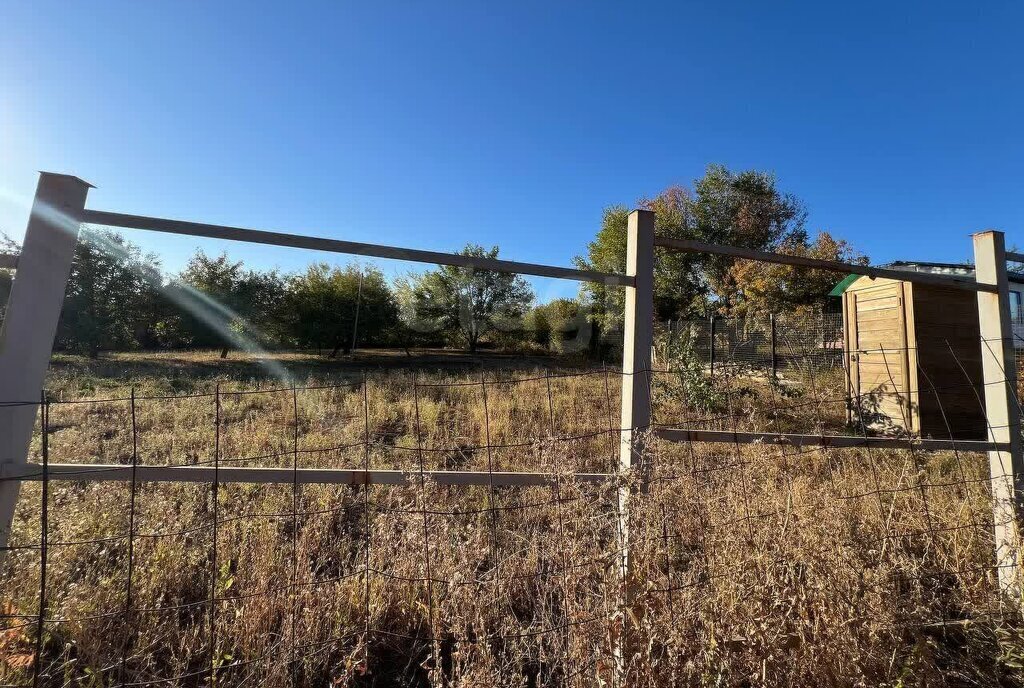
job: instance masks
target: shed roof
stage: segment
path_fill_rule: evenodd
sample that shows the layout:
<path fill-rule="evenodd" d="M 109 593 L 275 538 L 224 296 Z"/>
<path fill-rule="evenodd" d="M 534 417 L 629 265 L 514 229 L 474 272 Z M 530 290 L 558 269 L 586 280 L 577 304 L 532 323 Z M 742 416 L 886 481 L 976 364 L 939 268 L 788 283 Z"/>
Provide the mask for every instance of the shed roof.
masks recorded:
<path fill-rule="evenodd" d="M 894 261 L 881 267 L 912 272 L 925 272 L 933 274 L 941 274 L 970 277 L 974 277 L 974 265 L 970 263 L 948 263 L 917 261 Z M 842 296 L 852 283 L 862 276 L 852 274 L 845 277 L 829 292 L 829 296 Z M 1008 281 L 1024 285 L 1024 273 L 1016 271 L 1008 271 Z"/>
<path fill-rule="evenodd" d="M 861 275 L 853 274 L 848 275 L 842 280 L 829 292 L 829 296 L 842 296 L 849 286 L 858 279 Z"/>

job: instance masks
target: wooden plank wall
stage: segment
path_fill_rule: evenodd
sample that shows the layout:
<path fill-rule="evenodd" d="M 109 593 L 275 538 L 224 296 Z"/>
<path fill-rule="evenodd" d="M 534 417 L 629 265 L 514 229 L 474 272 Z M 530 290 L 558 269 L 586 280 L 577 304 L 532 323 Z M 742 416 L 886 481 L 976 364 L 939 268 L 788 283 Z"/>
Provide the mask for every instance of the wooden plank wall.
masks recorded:
<path fill-rule="evenodd" d="M 976 296 L 957 290 L 925 285 L 914 285 L 914 314 L 920 370 L 920 398 L 923 436 L 963 439 L 984 439 L 987 435 L 983 398 L 980 331 Z"/>
<path fill-rule="evenodd" d="M 845 335 L 847 339 L 850 393 L 860 396 L 866 419 L 878 430 L 905 429 L 922 437 L 981 440 L 987 437 L 983 399 L 980 332 L 975 295 L 961 290 L 882 279 L 865 278 L 853 283 L 844 295 Z"/>

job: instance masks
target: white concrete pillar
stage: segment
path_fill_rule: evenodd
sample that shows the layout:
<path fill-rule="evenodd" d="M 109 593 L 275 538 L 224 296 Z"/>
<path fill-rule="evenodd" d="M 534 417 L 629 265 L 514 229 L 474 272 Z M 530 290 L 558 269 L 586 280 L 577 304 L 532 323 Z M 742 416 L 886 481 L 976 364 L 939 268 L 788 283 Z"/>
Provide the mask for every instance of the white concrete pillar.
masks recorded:
<path fill-rule="evenodd" d="M 0 335 L 0 463 L 22 464 L 26 462 L 46 372 L 48 367 L 87 194 L 91 185 L 73 176 L 42 172 L 40 176 Z M 18 480 L 0 481 L 0 549 L 7 544 L 20 484 Z"/>
<path fill-rule="evenodd" d="M 996 286 L 995 292 L 978 291 L 978 300 L 985 407 L 990 441 L 1005 444 L 1005 449 L 989 452 L 989 458 L 998 576 L 1001 590 L 1018 605 L 1022 599 L 1019 570 L 1020 547 L 1018 519 L 1021 513 L 1021 480 L 1024 475 L 1019 408 L 1016 389 L 1017 377 L 1012 325 L 1010 314 L 1004 233 L 996 231 L 986 231 L 973 235 L 977 282 Z"/>

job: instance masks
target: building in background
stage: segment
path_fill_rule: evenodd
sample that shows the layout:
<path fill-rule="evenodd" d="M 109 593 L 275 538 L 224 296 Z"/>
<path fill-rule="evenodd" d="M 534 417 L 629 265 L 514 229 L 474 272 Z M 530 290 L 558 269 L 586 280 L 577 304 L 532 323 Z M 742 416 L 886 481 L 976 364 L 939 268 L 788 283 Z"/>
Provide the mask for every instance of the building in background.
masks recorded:
<path fill-rule="evenodd" d="M 915 261 L 895 261 L 879 267 L 892 269 L 952 276 L 973 280 L 975 275 L 973 263 L 950 263 Z M 1013 324 L 1014 338 L 1014 348 L 1024 350 L 1024 272 L 1010 271 L 1008 275 L 1009 285 L 1010 317 Z M 850 285 L 858 280 L 858 275 L 850 275 L 837 284 L 829 295 L 841 298 Z"/>
<path fill-rule="evenodd" d="M 1010 315 L 1014 330 L 1014 346 L 1018 349 L 1024 348 L 1024 272 L 1008 271 L 1010 306 Z M 974 266 L 969 263 L 947 263 L 912 261 L 896 261 L 886 266 L 895 269 L 965 277 L 969 279 L 974 279 L 975 273 Z"/>

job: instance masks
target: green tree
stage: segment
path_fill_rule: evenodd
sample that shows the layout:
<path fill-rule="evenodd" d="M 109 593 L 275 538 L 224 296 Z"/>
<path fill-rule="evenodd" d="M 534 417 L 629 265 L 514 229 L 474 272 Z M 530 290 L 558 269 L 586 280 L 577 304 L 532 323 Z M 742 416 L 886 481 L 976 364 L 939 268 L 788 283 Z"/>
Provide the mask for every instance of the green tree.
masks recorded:
<path fill-rule="evenodd" d="M 190 259 L 175 286 L 183 291 L 183 300 L 187 305 L 182 317 L 184 323 L 183 328 L 191 345 L 202 347 L 221 345 L 221 358 L 226 358 L 235 338 L 241 335 L 247 328 L 243 321 L 244 315 L 239 312 L 244 306 L 239 293 L 239 286 L 244 274 L 243 261 L 231 261 L 225 252 L 216 257 L 211 257 L 199 249 Z"/>
<path fill-rule="evenodd" d="M 13 281 L 14 269 L 0 268 L 0 323 L 2 323 L 6 309 Z M 0 232 L 0 255 L 18 255 L 20 252 L 20 246 L 5 233 Z"/>
<path fill-rule="evenodd" d="M 139 248 L 114 231 L 86 228 L 81 231 L 75 250 L 55 343 L 61 348 L 80 351 L 94 357 L 103 349 L 126 349 L 135 348 L 146 329 L 152 324 L 149 307 L 161 282 L 158 262 L 154 256 L 144 256 Z"/>
<path fill-rule="evenodd" d="M 159 314 L 150 337 L 156 345 L 164 347 L 220 347 L 224 359 L 232 347 L 256 351 L 266 345 L 287 346 L 291 344 L 285 280 L 277 270 L 264 272 L 244 269 L 242 262 L 233 263 L 224 256 L 212 258 L 198 251 L 190 260 L 183 272 L 163 287 L 153 310 Z"/>
<path fill-rule="evenodd" d="M 476 351 L 482 337 L 494 329 L 511 330 L 517 327 L 533 299 L 532 290 L 523 278 L 513 274 L 482 269 L 440 265 L 438 269 L 410 278 L 411 298 L 417 318 L 422 321 L 433 322 L 472 352 Z M 474 244 L 467 244 L 460 255 L 491 259 L 498 258 L 499 248 L 495 246 L 488 250 Z"/>
<path fill-rule="evenodd" d="M 819 311 L 825 306 L 828 295 L 839 277 L 835 271 L 803 268 L 757 261 L 736 261 L 729 276 L 736 289 L 732 314 L 739 316 L 786 312 Z M 809 258 L 867 265 L 869 260 L 845 241 L 836 239 L 827 232 L 820 232 L 812 243 L 795 236 L 783 242 L 776 250 L 781 253 Z"/>
<path fill-rule="evenodd" d="M 381 272 L 374 268 L 351 264 L 343 268 L 332 267 L 324 263 L 314 263 L 305 272 L 291 277 L 288 283 L 288 300 L 294 338 L 301 346 L 331 349 L 330 357 L 334 358 L 341 349 L 347 354 L 354 343 L 381 343 L 388 329 L 393 327 L 398 317 L 398 308 L 393 294 Z"/>
<path fill-rule="evenodd" d="M 797 197 L 779 191 L 774 175 L 756 170 L 733 172 L 721 165 L 709 165 L 702 178 L 695 181 L 693 193 L 680 186 L 670 187 L 654 197 L 639 200 L 638 207 L 655 213 L 655 232 L 660 236 L 724 244 L 760 250 L 774 250 L 786 243 L 797 245 L 806 244 L 807 236 L 804 227 L 806 212 Z M 710 308 L 729 314 L 737 300 L 737 287 L 733 279 L 734 258 L 659 250 L 655 263 L 654 286 L 655 318 L 673 319 L 705 314 Z M 587 256 L 577 256 L 575 262 L 581 268 L 609 272 L 625 271 L 628 210 L 623 206 L 614 206 L 605 210 L 597 236 L 588 245 Z M 583 287 L 585 296 L 593 305 L 595 323 L 609 330 L 621 326 L 623 310 L 623 290 L 599 284 L 588 284 Z"/>
<path fill-rule="evenodd" d="M 551 347 L 553 336 L 553 331 L 549 311 L 546 304 L 540 304 L 531 308 L 525 315 L 523 321 L 523 328 L 528 334 L 530 341 L 547 349 Z"/>
<path fill-rule="evenodd" d="M 530 335 L 533 342 L 555 352 L 564 353 L 572 349 L 589 346 L 588 308 L 577 299 L 558 298 L 547 303 L 534 306 L 524 317 L 524 328 Z"/>
<path fill-rule="evenodd" d="M 439 319 L 427 316 L 418 312 L 417 289 L 421 276 L 415 273 L 410 273 L 394 280 L 393 291 L 398 309 L 398 318 L 395 330 L 396 339 L 405 350 L 407 355 L 412 356 L 412 347 L 421 346 L 443 346 L 446 340 L 443 323 Z"/>
<path fill-rule="evenodd" d="M 290 344 L 292 340 L 291 314 L 289 301 L 287 279 L 276 270 L 264 271 L 249 270 L 243 273 L 236 286 L 234 299 L 237 311 L 243 314 L 254 335 L 258 337 L 266 344 L 276 346 L 285 346 Z"/>
<path fill-rule="evenodd" d="M 168 291 L 168 296 L 179 306 L 177 322 L 170 318 L 163 333 L 166 338 L 177 338 L 181 344 L 204 347 L 220 345 L 222 358 L 226 358 L 232 346 L 250 347 L 259 344 L 283 344 L 288 334 L 286 292 L 285 281 L 276 270 L 264 272 L 245 269 L 242 261 L 232 261 L 223 253 L 216 257 L 210 257 L 200 250 L 195 253 Z"/>
<path fill-rule="evenodd" d="M 699 261 L 697 255 L 679 252 L 659 252 L 655 264 L 655 310 L 658 318 L 678 318 L 703 305 L 706 289 L 697 272 Z M 625 271 L 628 210 L 625 206 L 613 206 L 604 211 L 601 227 L 593 241 L 588 244 L 587 257 L 577 256 L 574 261 L 581 269 L 621 273 Z M 692 210 L 692 199 L 687 189 L 674 185 L 652 198 L 639 200 L 638 207 L 655 212 L 655 230 L 658 235 L 681 239 L 696 239 L 695 221 Z M 608 331 L 621 327 L 624 309 L 624 293 L 621 288 L 597 283 L 587 283 L 582 289 L 592 308 L 594 322 Z"/>
<path fill-rule="evenodd" d="M 802 203 L 793 195 L 779 191 L 774 174 L 755 170 L 732 172 L 724 165 L 708 165 L 703 177 L 695 182 L 692 214 L 696 236 L 701 241 L 757 250 L 776 250 L 784 243 L 791 245 L 807 245 L 807 234 L 805 228 L 806 212 Z M 715 309 L 724 314 L 732 314 L 738 299 L 738 289 L 733 277 L 733 269 L 738 260 L 724 256 L 702 256 L 700 262 L 700 271 L 707 288 L 715 297 Z"/>

